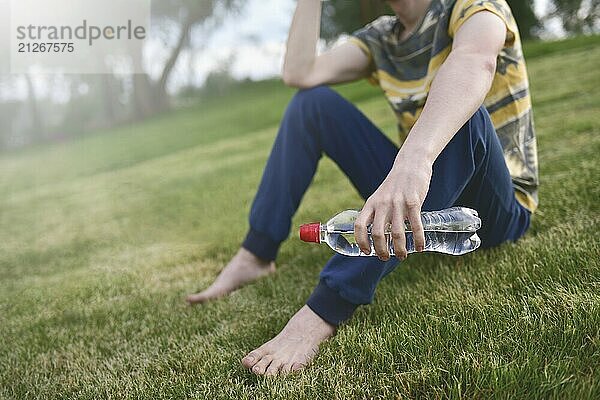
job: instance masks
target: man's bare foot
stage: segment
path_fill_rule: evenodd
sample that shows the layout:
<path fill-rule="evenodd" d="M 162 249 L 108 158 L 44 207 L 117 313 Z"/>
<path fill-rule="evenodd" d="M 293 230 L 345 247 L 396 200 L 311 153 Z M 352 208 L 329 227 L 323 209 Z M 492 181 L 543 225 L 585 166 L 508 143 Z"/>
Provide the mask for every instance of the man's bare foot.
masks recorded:
<path fill-rule="evenodd" d="M 291 318 L 280 333 L 272 339 L 247 355 L 242 360 L 243 366 L 249 369 L 254 373 L 260 375 L 273 375 L 287 373 L 299 370 L 307 366 L 317 353 L 320 344 L 335 333 L 336 328 L 321 318 L 305 305 Z"/>
<path fill-rule="evenodd" d="M 187 296 L 186 301 L 191 305 L 202 303 L 227 295 L 245 284 L 267 275 L 276 271 L 274 262 L 268 262 L 258 258 L 244 248 L 240 248 L 237 254 L 231 260 L 221 272 L 214 282 L 208 288 L 201 292 Z"/>

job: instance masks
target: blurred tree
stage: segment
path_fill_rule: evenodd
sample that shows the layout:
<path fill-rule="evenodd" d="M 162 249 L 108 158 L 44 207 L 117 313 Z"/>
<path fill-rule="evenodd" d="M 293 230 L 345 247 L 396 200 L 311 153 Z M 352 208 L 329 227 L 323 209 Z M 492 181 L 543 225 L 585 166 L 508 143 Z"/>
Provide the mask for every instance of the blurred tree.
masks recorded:
<path fill-rule="evenodd" d="M 30 74 L 23 74 L 27 85 L 28 98 L 30 117 L 31 127 L 30 125 L 31 130 L 30 134 L 33 140 L 35 141 L 43 139 L 44 135 L 44 126 L 41 113 L 40 108 L 38 104 L 38 97 L 35 90 L 35 87 Z"/>
<path fill-rule="evenodd" d="M 210 97 L 221 96 L 228 93 L 237 85 L 237 81 L 232 77 L 229 66 L 227 65 L 219 70 L 211 72 L 207 77 L 204 85 L 203 86 L 202 92 L 205 96 Z"/>
<path fill-rule="evenodd" d="M 215 23 L 215 18 L 227 11 L 234 11 L 242 4 L 241 0 L 152 0 L 153 25 L 162 31 L 161 37 L 165 47 L 171 46 L 170 54 L 164 64 L 157 80 L 153 81 L 148 74 L 136 74 L 133 79 L 134 93 L 134 109 L 137 117 L 142 118 L 163 111 L 169 107 L 169 97 L 167 93 L 167 84 L 183 49 L 189 45 L 191 33 L 194 28 L 202 24 Z M 142 54 L 133 54 L 134 62 L 139 68 L 142 63 Z"/>
<path fill-rule="evenodd" d="M 22 105 L 19 101 L 13 100 L 3 100 L 0 106 L 0 151 L 7 149 L 13 146 L 12 140 L 13 132 L 13 124 L 18 112 Z"/>
<path fill-rule="evenodd" d="M 101 74 L 97 77 L 100 81 L 100 85 L 102 89 L 102 95 L 104 112 L 104 116 L 109 126 L 115 123 L 117 119 L 117 109 L 116 111 L 117 101 L 118 97 L 115 89 L 116 83 L 116 79 L 113 75 L 109 74 Z"/>
<path fill-rule="evenodd" d="M 370 22 L 382 14 L 391 13 L 391 11 L 384 1 L 378 0 L 330 0 L 324 3 L 322 15 L 321 30 L 321 37 L 328 41 L 336 38 L 342 33 L 350 33 L 356 30 Z"/>
<path fill-rule="evenodd" d="M 382 0 L 330 0 L 325 2 L 323 8 L 322 31 L 322 37 L 326 40 L 334 39 L 342 33 L 350 33 L 363 26 L 373 20 L 378 16 L 384 14 L 391 14 L 392 12 Z M 530 38 L 534 28 L 539 27 L 539 21 L 532 8 L 533 6 L 532 2 L 519 0 L 507 0 L 513 12 L 518 24 L 523 38 Z"/>
<path fill-rule="evenodd" d="M 535 30 L 540 28 L 540 22 L 533 9 L 533 1 L 511 0 L 506 0 L 512 11 L 518 26 L 520 34 L 523 39 L 528 39 L 532 37 Z"/>
<path fill-rule="evenodd" d="M 47 123 L 51 129 L 51 138 L 71 137 L 84 134 L 99 129 L 108 128 L 128 120 L 131 116 L 126 104 L 122 100 L 123 91 L 122 82 L 117 76 L 110 74 L 84 74 L 80 75 L 70 75 L 63 90 L 68 91 L 68 102 L 65 108 L 55 104 L 47 104 L 45 109 L 58 108 L 51 114 L 59 116 L 55 124 Z"/>
<path fill-rule="evenodd" d="M 548 16 L 548 18 L 557 17 L 560 19 L 564 29 L 568 32 L 579 34 L 582 33 L 592 33 L 597 32 L 600 19 L 600 0 L 551 0 L 553 5 L 554 10 Z"/>

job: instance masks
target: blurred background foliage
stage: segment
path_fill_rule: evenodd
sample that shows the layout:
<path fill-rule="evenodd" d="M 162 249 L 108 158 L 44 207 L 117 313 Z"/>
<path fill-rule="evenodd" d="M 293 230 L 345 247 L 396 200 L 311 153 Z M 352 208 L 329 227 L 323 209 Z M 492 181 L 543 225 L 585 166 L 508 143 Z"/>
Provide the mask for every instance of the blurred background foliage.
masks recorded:
<path fill-rule="evenodd" d="M 6 151 L 43 142 L 59 142 L 102 129 L 145 119 L 208 96 L 217 96 L 235 88 L 238 82 L 230 72 L 230 65 L 225 62 L 208 74 L 199 85 L 192 77 L 180 77 L 182 69 L 176 69 L 184 53 L 189 55 L 188 60 L 201 55 L 226 16 L 238 15 L 248 3 L 240 0 L 152 0 L 152 16 L 151 35 L 155 45 L 165 49 L 167 56 L 159 60 L 149 58 L 147 54 L 131 54 L 131 63 L 141 65 L 146 74 L 129 74 L 118 72 L 100 75 L 80 75 L 0 74 L 0 151 Z M 508 0 L 524 38 L 530 40 L 548 37 L 549 22 L 553 22 L 558 35 L 595 34 L 599 30 L 600 0 L 547 0 L 548 6 L 544 15 L 535 14 L 532 1 Z M 390 13 L 385 2 L 378 0 L 328 0 L 323 4 L 322 38 L 328 44 L 344 33 L 350 33 L 382 14 Z M 184 84 L 170 85 L 175 80 Z M 189 74 L 194 74 L 193 68 L 188 68 Z"/>

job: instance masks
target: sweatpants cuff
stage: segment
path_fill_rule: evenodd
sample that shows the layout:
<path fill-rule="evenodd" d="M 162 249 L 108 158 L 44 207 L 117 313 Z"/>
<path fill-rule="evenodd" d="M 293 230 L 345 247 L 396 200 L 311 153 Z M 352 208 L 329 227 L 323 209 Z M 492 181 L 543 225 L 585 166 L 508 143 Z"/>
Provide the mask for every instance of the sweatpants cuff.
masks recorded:
<path fill-rule="evenodd" d="M 256 231 L 251 228 L 242 244 L 244 248 L 252 253 L 257 257 L 266 261 L 274 261 L 276 258 L 280 243 L 275 242 L 270 238 L 264 234 Z"/>
<path fill-rule="evenodd" d="M 337 292 L 330 288 L 321 280 L 309 298 L 306 304 L 309 308 L 327 322 L 335 326 L 337 326 L 351 318 L 353 314 L 358 307 L 358 305 L 350 302 L 340 296 Z"/>

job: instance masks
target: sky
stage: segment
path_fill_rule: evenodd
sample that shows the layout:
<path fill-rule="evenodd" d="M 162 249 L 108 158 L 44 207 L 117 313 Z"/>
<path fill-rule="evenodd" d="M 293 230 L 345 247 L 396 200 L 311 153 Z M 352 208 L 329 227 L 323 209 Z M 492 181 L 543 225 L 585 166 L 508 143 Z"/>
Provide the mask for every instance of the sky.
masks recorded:
<path fill-rule="evenodd" d="M 182 54 L 177 77 L 171 82 L 173 90 L 179 86 L 191 83 L 199 87 L 211 71 L 227 69 L 232 76 L 237 79 L 246 79 L 259 80 L 279 75 L 281 69 L 287 36 L 296 2 L 295 0 L 249 0 L 243 10 L 238 14 L 228 16 L 211 35 L 207 47 L 192 54 L 188 52 Z M 194 43 L 194 47 L 201 47 L 202 43 Z M 195 33 L 200 36 L 206 33 Z"/>
<path fill-rule="evenodd" d="M 284 47 L 296 2 L 291 0 L 250 0 L 245 11 L 240 16 L 233 16 L 226 21 L 215 35 L 207 52 L 209 58 L 221 59 L 237 52 L 237 56 L 232 66 L 232 72 L 236 77 L 245 76 L 258 79 L 267 74 L 273 74 L 278 67 L 273 61 L 282 58 Z"/>

